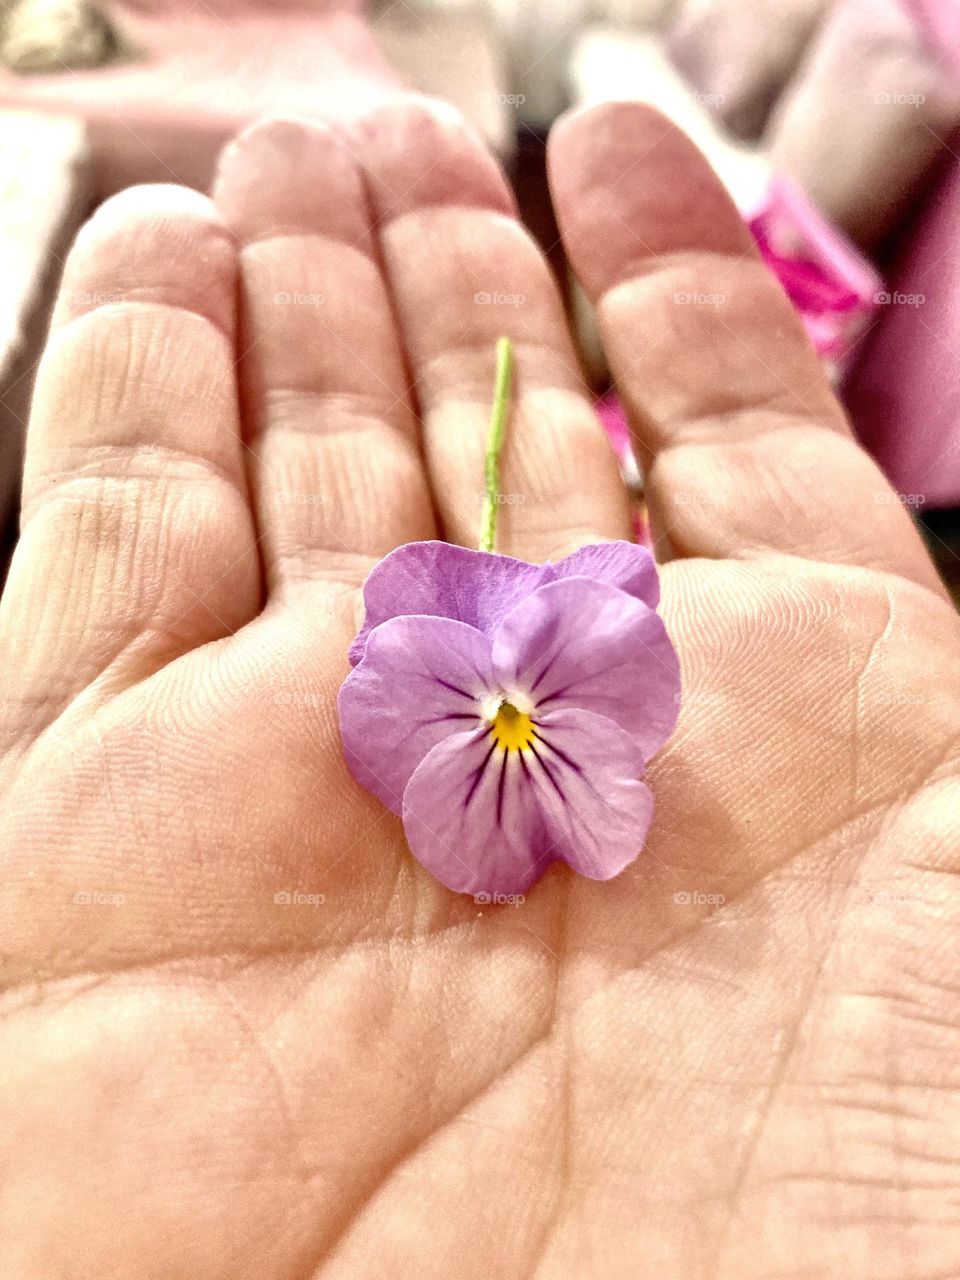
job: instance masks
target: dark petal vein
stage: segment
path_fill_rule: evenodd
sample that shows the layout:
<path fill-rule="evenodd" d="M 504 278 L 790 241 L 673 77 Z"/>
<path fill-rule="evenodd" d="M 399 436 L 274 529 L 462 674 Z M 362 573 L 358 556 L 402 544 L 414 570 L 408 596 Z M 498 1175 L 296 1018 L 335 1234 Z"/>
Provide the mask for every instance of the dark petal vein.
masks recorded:
<path fill-rule="evenodd" d="M 505 784 L 505 778 L 507 763 L 509 752 L 505 750 L 503 756 L 503 760 L 500 775 L 498 781 L 496 816 L 497 826 L 502 827 L 502 813 Z"/>
<path fill-rule="evenodd" d="M 548 780 L 556 791 L 561 800 L 566 804 L 566 797 L 562 787 L 558 781 L 550 767 L 537 750 L 535 746 L 531 745 L 531 750 L 544 772 Z"/>
<path fill-rule="evenodd" d="M 533 736 L 558 757 L 562 761 L 577 774 L 582 774 L 583 770 L 575 761 L 564 752 L 552 744 L 545 737 L 533 730 Z"/>
<path fill-rule="evenodd" d="M 533 683 L 530 687 L 530 694 L 534 692 L 555 664 L 557 655 L 553 654 L 549 659 Z"/>
<path fill-rule="evenodd" d="M 474 770 L 471 784 L 464 802 L 464 810 L 468 807 L 479 785 L 486 767 L 496 747 L 496 741 L 494 741 L 479 766 Z"/>
<path fill-rule="evenodd" d="M 564 686 L 538 699 L 538 708 L 541 709 L 547 704 L 560 698 L 567 694 L 571 686 Z"/>
<path fill-rule="evenodd" d="M 475 701 L 473 695 L 446 681 L 438 677 L 434 677 L 435 682 L 444 688 L 453 693 L 470 700 L 471 702 Z"/>

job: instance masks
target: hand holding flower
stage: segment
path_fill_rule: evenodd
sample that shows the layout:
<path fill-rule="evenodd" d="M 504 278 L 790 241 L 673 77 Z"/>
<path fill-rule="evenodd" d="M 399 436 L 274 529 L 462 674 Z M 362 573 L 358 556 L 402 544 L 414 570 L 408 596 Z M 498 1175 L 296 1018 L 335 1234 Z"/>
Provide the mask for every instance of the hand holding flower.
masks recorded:
<path fill-rule="evenodd" d="M 0 1241 L 11 1277 L 367 1280 L 367 1276 L 767 1280 L 776 1273 L 872 1280 L 910 1264 L 927 1275 L 957 1275 L 958 1001 L 949 970 L 957 929 L 960 628 L 907 514 L 855 442 L 788 305 L 702 159 L 663 120 L 636 106 L 605 107 L 560 125 L 552 142 L 554 196 L 567 250 L 600 315 L 610 359 L 644 459 L 663 603 L 650 557 L 631 543 L 630 505 L 578 374 L 549 270 L 516 219 L 494 163 L 446 111 L 408 102 L 374 116 L 348 137 L 298 120 L 259 125 L 226 153 L 214 201 L 173 188 L 127 193 L 99 212 L 72 252 L 35 396 L 27 458 L 24 530 L 1 603 L 0 948 L 3 958 Z M 509 326 L 477 293 L 523 298 L 508 317 L 519 372 L 500 482 L 505 493 L 495 553 L 476 551 L 494 342 Z M 492 889 L 540 875 L 515 910 L 487 903 Z M 723 309 L 674 305 L 677 292 L 723 294 Z M 350 766 L 345 761 L 336 701 L 344 680 Z M 680 706 L 668 634 L 684 666 Z"/>

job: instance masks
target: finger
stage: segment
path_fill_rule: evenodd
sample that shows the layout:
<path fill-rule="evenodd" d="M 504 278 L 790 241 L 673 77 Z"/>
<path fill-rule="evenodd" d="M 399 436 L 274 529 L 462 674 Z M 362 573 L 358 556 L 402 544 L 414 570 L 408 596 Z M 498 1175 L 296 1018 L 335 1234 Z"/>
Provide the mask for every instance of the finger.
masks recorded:
<path fill-rule="evenodd" d="M 588 541 L 632 536 L 627 501 L 614 457 L 584 392 L 554 282 L 538 249 L 516 220 L 508 189 L 495 163 L 454 112 L 437 104 L 411 99 L 372 114 L 361 125 L 362 156 L 383 255 L 422 414 L 426 458 L 436 507 L 447 539 L 476 546 L 481 515 L 483 460 L 493 388 L 496 340 L 504 334 L 514 342 L 517 370 L 508 437 L 502 460 L 498 550 L 533 560 L 554 559 Z"/>
<path fill-rule="evenodd" d="M 80 234 L 67 262 L 48 345 L 39 368 L 26 447 L 22 533 L 0 611 L 0 642 L 8 675 L 14 679 L 21 728 L 46 724 L 73 696 L 109 668 L 119 684 L 137 680 L 177 654 L 237 629 L 257 611 L 260 590 L 258 562 L 242 467 L 234 376 L 233 322 L 236 264 L 233 243 L 207 199 L 175 186 L 130 189 L 106 203 Z"/>
<path fill-rule="evenodd" d="M 374 560 L 403 542 L 434 535 L 432 511 L 387 292 L 378 265 L 361 180 L 344 141 L 334 130 L 311 123 L 276 120 L 254 126 L 228 148 L 221 160 L 214 196 L 241 244 L 243 354 L 241 368 L 252 490 L 270 589 L 283 590 L 337 577 L 358 585 Z"/>
<path fill-rule="evenodd" d="M 648 494 L 654 527 L 680 555 L 745 556 L 779 552 L 888 569 L 940 590 L 936 575 L 908 515 L 900 507 L 878 469 L 855 442 L 793 308 L 755 250 L 745 225 L 703 157 L 680 132 L 649 107 L 613 103 L 564 119 L 553 132 L 548 152 L 552 189 L 566 249 L 589 296 L 596 303 L 611 367 L 648 462 Z"/>

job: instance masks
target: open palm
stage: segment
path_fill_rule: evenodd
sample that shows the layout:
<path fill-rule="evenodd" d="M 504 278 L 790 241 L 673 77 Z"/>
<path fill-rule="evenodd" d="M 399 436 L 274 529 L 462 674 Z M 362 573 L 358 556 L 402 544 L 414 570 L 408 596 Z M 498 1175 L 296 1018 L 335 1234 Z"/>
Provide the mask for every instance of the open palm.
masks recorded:
<path fill-rule="evenodd" d="M 326 1280 L 840 1276 L 867 1279 L 958 1274 L 960 1013 L 955 941 L 960 915 L 960 627 L 901 504 L 854 442 L 792 314 L 702 160 L 662 119 L 637 106 L 605 107 L 563 123 L 553 141 L 554 194 L 567 250 L 600 310 L 609 356 L 645 454 L 667 621 L 685 674 L 679 728 L 649 773 L 658 806 L 646 851 L 612 883 L 585 882 L 556 865 L 518 906 L 490 908 L 442 889 L 410 859 L 398 821 L 355 785 L 343 763 L 334 708 L 369 566 L 400 542 L 438 536 L 475 546 L 481 507 L 481 459 L 497 335 L 514 339 L 519 379 L 504 468 L 500 550 L 534 560 L 559 557 L 587 541 L 630 536 L 629 514 L 615 465 L 582 388 L 549 271 L 517 222 L 495 165 L 444 110 L 406 101 L 343 134 L 295 121 L 258 125 L 225 154 L 213 202 L 175 187 L 127 191 L 100 210 L 72 250 L 36 392 L 28 446 L 23 535 L 2 602 L 0 1137 L 2 1280 Z"/>

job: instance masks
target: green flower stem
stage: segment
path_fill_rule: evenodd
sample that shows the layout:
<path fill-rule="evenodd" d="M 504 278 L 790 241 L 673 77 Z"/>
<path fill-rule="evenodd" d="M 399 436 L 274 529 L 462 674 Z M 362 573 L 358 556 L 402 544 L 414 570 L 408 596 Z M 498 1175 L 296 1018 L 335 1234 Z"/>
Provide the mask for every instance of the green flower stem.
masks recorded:
<path fill-rule="evenodd" d="M 510 402 L 513 368 L 513 350 L 510 338 L 502 337 L 498 341 L 496 350 L 497 356 L 495 384 L 487 446 L 484 461 L 485 492 L 481 522 L 480 551 L 491 552 L 495 549 L 497 522 L 500 504 L 500 456 L 504 442 Z"/>

